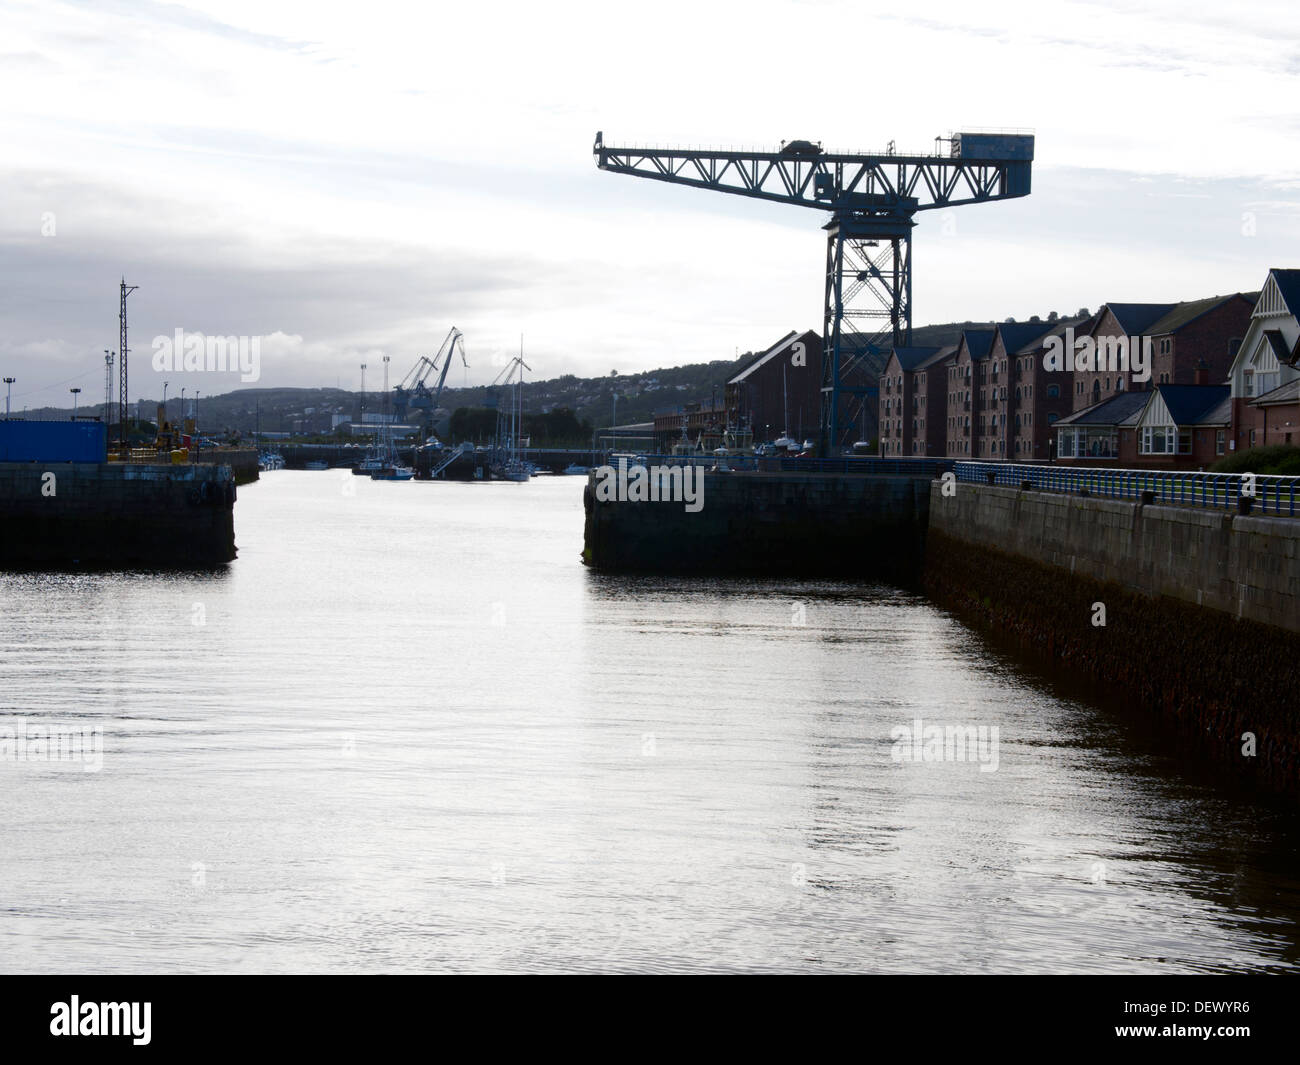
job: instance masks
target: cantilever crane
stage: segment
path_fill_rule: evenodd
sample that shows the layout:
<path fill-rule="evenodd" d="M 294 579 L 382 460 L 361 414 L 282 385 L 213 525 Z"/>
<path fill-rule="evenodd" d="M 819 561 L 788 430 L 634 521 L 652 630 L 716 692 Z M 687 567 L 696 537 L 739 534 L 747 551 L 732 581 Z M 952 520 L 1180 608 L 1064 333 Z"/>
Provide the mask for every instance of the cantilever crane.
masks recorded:
<path fill-rule="evenodd" d="M 405 420 L 408 407 L 424 413 L 425 419 L 424 435 L 426 439 L 432 429 L 432 418 L 444 387 L 454 350 L 459 347 L 463 364 L 468 367 L 462 333 L 453 326 L 433 360 L 423 355 L 394 391 L 393 406 L 398 421 Z M 435 371 L 440 373 L 436 388 L 432 390 L 426 385 L 426 381 Z M 439 360 L 444 360 L 439 371 Z"/>
<path fill-rule="evenodd" d="M 885 153 L 832 153 L 807 140 L 789 141 L 773 152 L 661 148 L 617 148 L 606 145 L 598 131 L 593 149 L 598 167 L 613 172 L 828 211 L 822 371 L 821 455 L 834 455 L 849 442 L 857 413 L 877 394 L 877 381 L 891 348 L 911 343 L 911 232 L 916 212 L 1024 196 L 1030 192 L 1034 136 L 1021 133 L 958 133 L 947 139 L 949 154 L 896 155 L 892 142 Z"/>

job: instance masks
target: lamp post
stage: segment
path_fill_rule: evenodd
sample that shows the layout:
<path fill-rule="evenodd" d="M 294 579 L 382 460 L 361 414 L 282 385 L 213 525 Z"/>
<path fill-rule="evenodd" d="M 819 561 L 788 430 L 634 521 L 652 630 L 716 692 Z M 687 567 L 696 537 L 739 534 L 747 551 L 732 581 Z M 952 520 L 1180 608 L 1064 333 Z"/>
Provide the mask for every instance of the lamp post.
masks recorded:
<path fill-rule="evenodd" d="M 69 389 L 73 396 L 74 402 L 74 407 L 73 420 L 75 421 L 77 416 L 78 396 L 82 390 L 80 387 L 74 387 Z"/>
<path fill-rule="evenodd" d="M 186 419 L 185 395 L 186 389 L 182 386 L 181 397 L 182 401 L 181 412 L 181 416 L 182 424 Z"/>
<path fill-rule="evenodd" d="M 361 376 L 361 392 L 359 414 L 360 412 L 360 420 L 364 429 L 365 397 L 365 375 L 367 364 L 360 364 Z"/>
<path fill-rule="evenodd" d="M 12 384 L 16 382 L 16 378 L 7 376 L 2 379 L 7 386 L 6 399 L 6 412 L 5 417 L 8 421 L 10 414 L 11 390 Z"/>

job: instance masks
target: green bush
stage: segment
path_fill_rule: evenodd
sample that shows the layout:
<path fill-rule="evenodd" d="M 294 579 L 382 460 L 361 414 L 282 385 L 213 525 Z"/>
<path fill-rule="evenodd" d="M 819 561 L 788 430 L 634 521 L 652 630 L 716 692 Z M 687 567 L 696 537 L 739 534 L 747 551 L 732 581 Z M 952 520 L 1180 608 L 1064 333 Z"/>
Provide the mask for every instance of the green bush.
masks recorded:
<path fill-rule="evenodd" d="M 1300 475 L 1300 447 L 1283 444 L 1252 448 L 1228 456 L 1212 465 L 1209 472 L 1222 473 L 1243 473 L 1248 472 L 1265 475 Z"/>

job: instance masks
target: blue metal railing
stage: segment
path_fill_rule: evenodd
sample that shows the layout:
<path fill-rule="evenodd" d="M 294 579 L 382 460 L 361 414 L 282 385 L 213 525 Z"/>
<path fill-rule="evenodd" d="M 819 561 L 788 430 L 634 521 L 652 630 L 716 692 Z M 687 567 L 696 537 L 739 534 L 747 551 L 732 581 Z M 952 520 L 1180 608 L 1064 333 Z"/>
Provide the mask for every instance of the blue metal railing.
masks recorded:
<path fill-rule="evenodd" d="M 1155 503 L 1213 508 L 1237 509 L 1243 494 L 1253 499 L 1252 509 L 1262 514 L 1293 517 L 1300 516 L 1300 476 L 1287 476 L 1052 466 L 956 461 L 955 472 L 958 481 L 1020 487 L 1121 499 L 1140 499 L 1149 491 Z"/>

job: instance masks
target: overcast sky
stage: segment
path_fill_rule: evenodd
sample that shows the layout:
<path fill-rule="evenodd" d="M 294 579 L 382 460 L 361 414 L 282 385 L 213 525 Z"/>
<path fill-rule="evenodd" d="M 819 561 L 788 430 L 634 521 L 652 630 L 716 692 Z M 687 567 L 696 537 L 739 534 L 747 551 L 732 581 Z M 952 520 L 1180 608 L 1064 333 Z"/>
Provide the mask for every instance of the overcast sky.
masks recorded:
<path fill-rule="evenodd" d="M 131 298 L 132 398 L 162 393 L 147 361 L 151 338 L 178 330 L 263 337 L 261 385 L 358 385 L 362 360 L 374 389 L 383 353 L 399 378 L 455 324 L 466 333 L 470 384 L 490 380 L 521 334 L 534 377 L 622 372 L 721 358 L 768 345 L 789 329 L 820 328 L 824 242 L 819 213 L 598 172 L 589 149 L 599 128 L 608 143 L 776 146 L 783 139 L 810 138 L 834 149 L 932 150 L 934 136 L 967 127 L 1029 127 L 1039 138 L 1030 198 L 958 209 L 953 233 L 922 214 L 914 242 L 914 323 L 1019 316 L 1117 301 L 1164 301 L 1258 288 L 1270 266 L 1300 266 L 1300 20 L 1292 3 L 914 3 L 900 16 L 897 4 L 776 0 L 621 3 L 325 3 L 0 0 L 2 322 L 0 368 L 15 378 L 14 407 L 67 403 L 70 384 L 102 399 L 104 348 L 116 349 L 117 279 L 141 286 Z M 171 375 L 171 396 L 184 386 L 211 394 L 239 387 L 237 375 Z"/>

